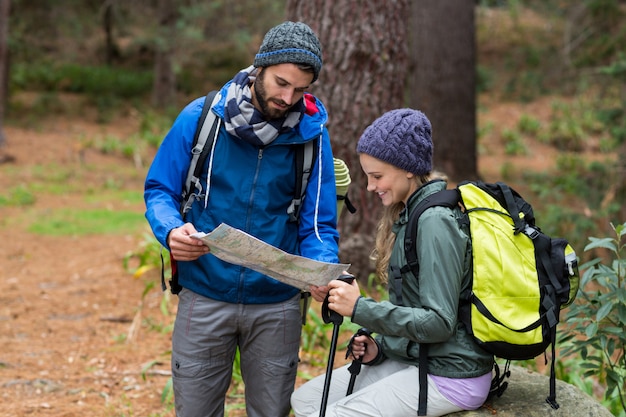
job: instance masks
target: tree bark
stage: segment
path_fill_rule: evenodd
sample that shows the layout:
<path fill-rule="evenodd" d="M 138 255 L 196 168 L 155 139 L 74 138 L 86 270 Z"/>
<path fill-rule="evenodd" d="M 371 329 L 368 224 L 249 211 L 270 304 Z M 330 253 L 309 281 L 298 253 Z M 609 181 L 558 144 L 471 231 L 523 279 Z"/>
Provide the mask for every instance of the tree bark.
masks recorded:
<path fill-rule="evenodd" d="M 306 22 L 317 34 L 322 44 L 324 64 L 318 81 L 312 86 L 311 91 L 324 102 L 330 115 L 328 126 L 335 156 L 344 160 L 349 167 L 352 181 L 348 194 L 358 211 L 353 215 L 344 210 L 338 226 L 341 234 L 340 253 L 342 261 L 352 263 L 351 270 L 361 279 L 366 279 L 373 269 L 368 256 L 373 247 L 379 215 L 382 207 L 377 197 L 366 190 L 367 180 L 361 170 L 356 150 L 357 141 L 366 127 L 385 112 L 404 105 L 406 75 L 408 64 L 406 37 L 407 13 L 409 9 L 408 0 L 372 0 L 364 2 L 353 0 L 311 0 L 307 1 L 287 0 L 287 20 Z"/>
<path fill-rule="evenodd" d="M 176 77 L 174 72 L 173 59 L 175 41 L 177 14 L 177 2 L 170 0 L 158 0 L 158 13 L 159 21 L 158 34 L 155 40 L 155 56 L 154 71 L 153 98 L 153 105 L 162 109 L 174 102 L 176 95 Z"/>
<path fill-rule="evenodd" d="M 105 35 L 105 62 L 109 65 L 113 65 L 115 61 L 120 57 L 120 52 L 115 40 L 114 34 L 115 20 L 115 0 L 107 0 L 103 5 L 103 18 L 102 22 Z"/>
<path fill-rule="evenodd" d="M 0 0 L 0 148 L 4 147 L 6 142 L 3 125 L 8 97 L 8 31 L 10 8 L 10 0 Z"/>
<path fill-rule="evenodd" d="M 451 0 L 423 0 L 412 3 L 411 22 L 410 55 L 412 59 L 409 83 L 409 102 L 411 107 L 421 110 L 427 115 L 433 126 L 434 158 L 435 169 L 442 171 L 455 181 L 466 179 L 477 179 L 476 130 L 476 77 L 475 70 L 476 60 L 474 8 L 474 2 Z"/>

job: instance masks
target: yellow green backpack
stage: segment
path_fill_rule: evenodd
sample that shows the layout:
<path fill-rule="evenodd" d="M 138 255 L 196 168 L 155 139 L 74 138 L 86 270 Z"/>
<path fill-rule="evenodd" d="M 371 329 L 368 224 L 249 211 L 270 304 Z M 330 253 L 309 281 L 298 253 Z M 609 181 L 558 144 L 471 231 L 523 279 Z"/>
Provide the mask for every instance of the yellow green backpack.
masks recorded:
<path fill-rule="evenodd" d="M 556 410 L 555 357 L 556 333 L 560 310 L 573 302 L 579 287 L 577 256 L 567 240 L 546 235 L 535 224 L 535 219 L 531 205 L 509 186 L 500 182 L 494 184 L 477 181 L 465 181 L 453 189 L 443 190 L 426 198 L 411 212 L 404 241 L 407 264 L 401 271 L 409 269 L 417 276 L 418 268 L 415 246 L 419 215 L 432 206 L 460 207 L 465 214 L 463 221 L 469 229 L 472 247 L 473 274 L 471 289 L 461 296 L 459 317 L 479 345 L 496 357 L 506 359 L 506 366 L 501 376 L 496 364 L 496 374 L 492 388 L 492 395 L 501 396 L 507 385 L 503 378 L 510 376 L 509 361 L 532 359 L 545 352 L 548 346 L 552 345 L 552 360 L 549 396 L 546 401 Z M 420 371 L 427 372 L 427 345 L 421 344 L 420 353 L 424 352 L 424 358 L 420 357 Z"/>

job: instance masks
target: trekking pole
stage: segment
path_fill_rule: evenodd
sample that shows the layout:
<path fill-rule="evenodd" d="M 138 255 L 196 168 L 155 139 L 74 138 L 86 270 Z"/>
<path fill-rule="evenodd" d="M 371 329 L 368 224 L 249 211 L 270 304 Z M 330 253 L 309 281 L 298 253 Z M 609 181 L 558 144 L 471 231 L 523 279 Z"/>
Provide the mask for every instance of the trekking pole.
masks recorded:
<path fill-rule="evenodd" d="M 326 324 L 333 323 L 333 330 L 330 349 L 325 378 L 325 380 L 319 417 L 324 417 L 325 416 L 333 367 L 336 350 L 337 341 L 340 327 L 343 321 L 343 316 L 332 310 L 328 307 L 329 301 L 329 294 L 327 294 L 322 306 L 322 316 L 323 320 Z M 350 274 L 343 274 L 336 279 L 349 283 L 352 283 L 354 276 Z"/>
<path fill-rule="evenodd" d="M 362 363 L 362 355 L 354 359 L 348 369 L 351 375 L 347 389 L 346 396 L 350 395 L 353 391 L 356 378 L 360 372 Z M 368 329 L 364 328 L 360 328 L 352 337 L 349 343 L 347 352 L 346 353 L 346 360 L 352 352 L 351 346 L 353 341 L 355 337 L 359 336 L 364 335 L 371 337 L 371 333 Z"/>

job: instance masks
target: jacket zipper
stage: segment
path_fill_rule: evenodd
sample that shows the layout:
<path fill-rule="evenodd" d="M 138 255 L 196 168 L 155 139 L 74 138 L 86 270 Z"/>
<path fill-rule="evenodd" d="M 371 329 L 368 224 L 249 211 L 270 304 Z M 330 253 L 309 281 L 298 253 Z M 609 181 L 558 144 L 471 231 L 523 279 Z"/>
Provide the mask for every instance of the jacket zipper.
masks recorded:
<path fill-rule="evenodd" d="M 258 178 L 260 173 L 261 163 L 263 156 L 263 148 L 260 148 L 258 152 L 257 159 L 257 164 L 256 168 L 250 196 L 248 204 L 248 209 L 246 217 L 246 232 L 250 232 L 251 221 L 252 217 L 252 211 L 253 203 L 255 195 L 255 191 Z M 241 267 L 241 271 L 239 281 L 239 287 L 238 292 L 239 302 L 243 302 L 243 288 L 245 279 L 244 278 L 244 273 L 245 269 Z"/>

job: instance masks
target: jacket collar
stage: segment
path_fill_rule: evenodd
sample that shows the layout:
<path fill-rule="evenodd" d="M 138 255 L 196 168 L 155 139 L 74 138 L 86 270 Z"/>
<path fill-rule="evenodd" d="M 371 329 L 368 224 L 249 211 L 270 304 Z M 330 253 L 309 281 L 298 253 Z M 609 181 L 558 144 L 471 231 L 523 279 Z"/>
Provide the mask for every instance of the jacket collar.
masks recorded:
<path fill-rule="evenodd" d="M 447 184 L 445 180 L 441 179 L 434 179 L 422 185 L 409 197 L 407 207 L 403 210 L 402 210 L 396 223 L 399 225 L 404 225 L 408 222 L 409 214 L 417 205 L 420 202 L 426 197 L 446 188 Z"/>

